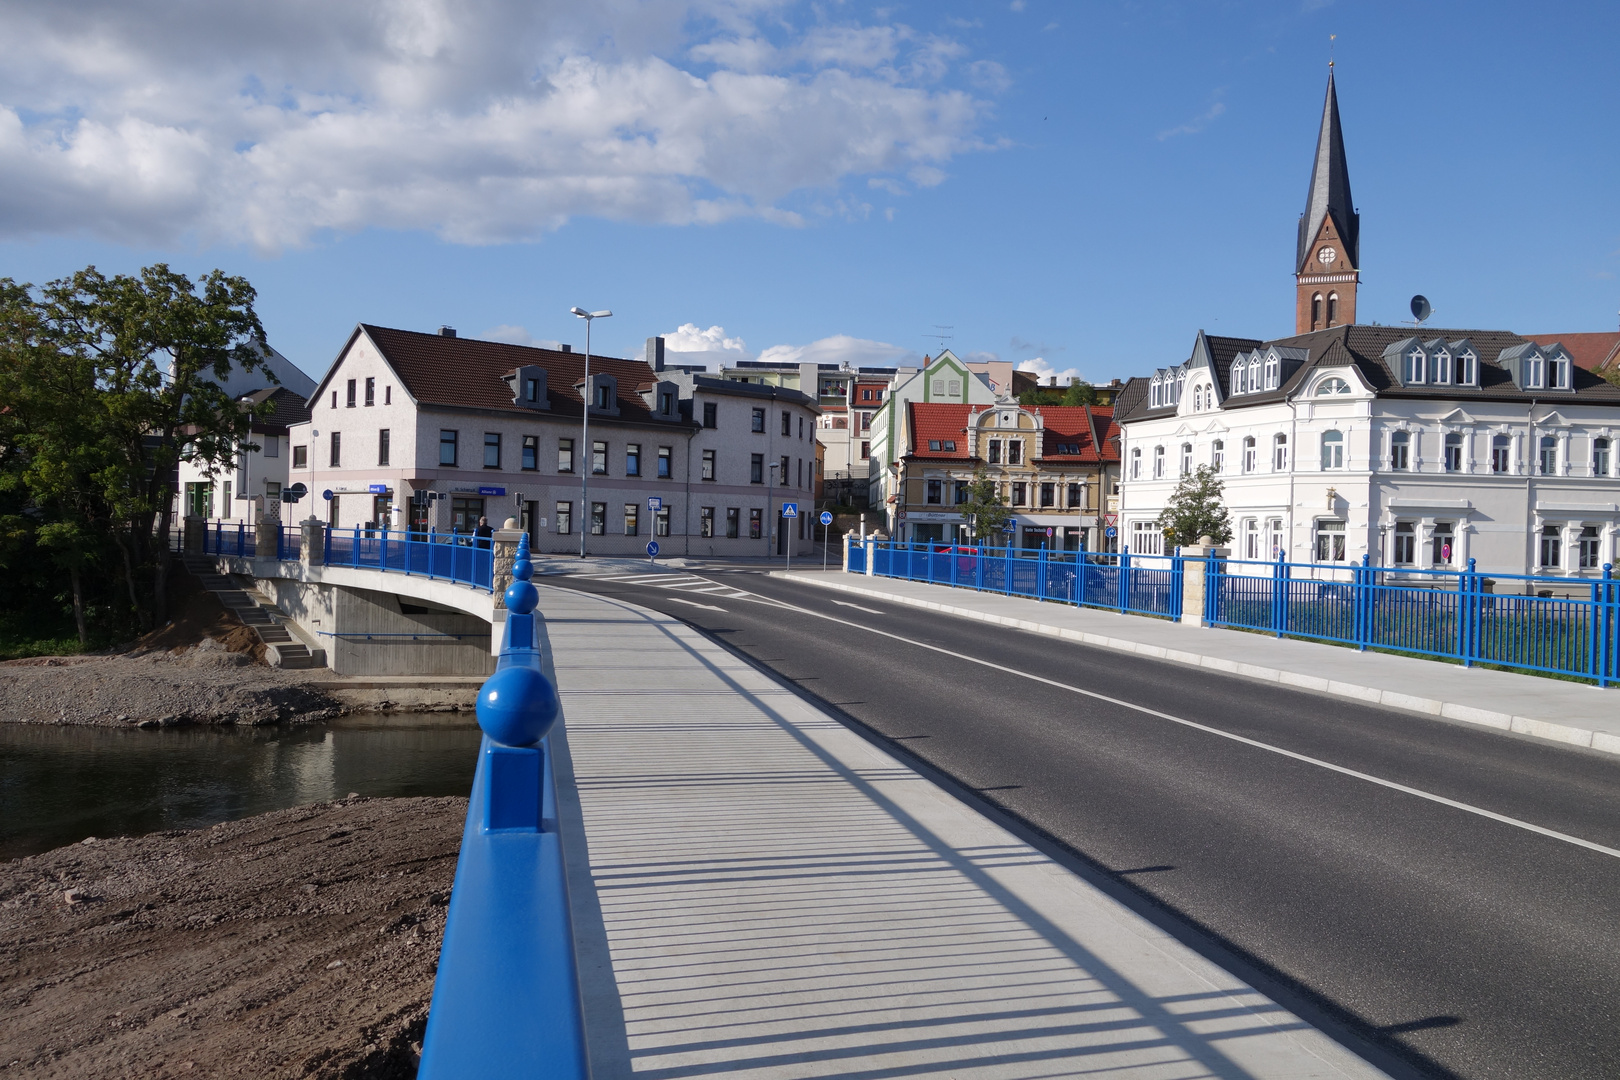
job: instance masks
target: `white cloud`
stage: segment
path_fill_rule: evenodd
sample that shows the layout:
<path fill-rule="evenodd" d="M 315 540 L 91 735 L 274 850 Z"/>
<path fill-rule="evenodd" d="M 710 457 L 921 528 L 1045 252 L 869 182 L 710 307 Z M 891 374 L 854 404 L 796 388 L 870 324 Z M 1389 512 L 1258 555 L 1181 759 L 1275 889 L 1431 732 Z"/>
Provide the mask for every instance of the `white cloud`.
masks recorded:
<path fill-rule="evenodd" d="M 552 349 L 559 349 L 562 343 L 549 339 L 536 339 L 521 325 L 503 324 L 487 330 L 481 335 L 481 339 L 525 346 Z"/>
<path fill-rule="evenodd" d="M 922 357 L 913 350 L 884 342 L 839 334 L 816 340 L 806 345 L 775 345 L 764 350 L 758 358 L 764 362 L 789 364 L 806 363 L 826 363 L 847 364 L 852 367 L 865 366 L 884 366 L 919 365 Z"/>
<path fill-rule="evenodd" d="M 1046 386 L 1055 375 L 1058 387 L 1066 387 L 1071 378 L 1083 377 L 1077 368 L 1058 369 L 1042 357 L 1036 357 L 1032 359 L 1020 362 L 1016 365 L 1019 370 L 1033 373 L 1037 375 L 1042 386 Z"/>
<path fill-rule="evenodd" d="M 664 334 L 666 352 L 719 352 L 732 351 L 741 354 L 747 354 L 746 344 L 742 338 L 727 335 L 723 327 L 714 324 L 704 331 L 694 323 L 684 323 L 672 332 Z"/>
<path fill-rule="evenodd" d="M 962 43 L 897 25 L 821 24 L 817 9 L 783 0 L 605 0 L 583 5 L 554 0 L 287 0 L 196 5 L 176 0 L 64 0 L 40 5 L 11 1 L 0 12 L 0 238 L 82 232 L 123 242 L 246 242 L 269 251 L 364 228 L 425 229 L 457 243 L 533 240 L 577 215 L 666 224 L 714 223 L 741 216 L 801 225 L 804 198 L 833 204 L 845 183 L 874 175 L 945 176 L 942 167 L 959 154 L 989 148 L 977 135 L 998 82 L 994 68 L 965 63 Z"/>
<path fill-rule="evenodd" d="M 1223 102 L 1215 101 L 1206 111 L 1188 122 L 1160 132 L 1156 137 L 1160 142 L 1176 136 L 1202 132 L 1208 125 L 1225 112 L 1226 107 Z"/>

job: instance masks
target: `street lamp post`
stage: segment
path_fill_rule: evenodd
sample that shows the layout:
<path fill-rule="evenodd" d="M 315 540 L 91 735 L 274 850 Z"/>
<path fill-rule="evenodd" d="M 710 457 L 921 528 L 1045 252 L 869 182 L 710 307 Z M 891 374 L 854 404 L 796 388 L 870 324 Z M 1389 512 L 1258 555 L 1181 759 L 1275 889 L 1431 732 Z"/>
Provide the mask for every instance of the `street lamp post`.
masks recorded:
<path fill-rule="evenodd" d="M 774 479 L 779 466 L 777 462 L 773 461 L 768 464 L 768 482 L 766 530 L 768 558 L 774 553 L 770 551 L 770 544 L 775 535 L 776 523 L 770 520 L 769 515 L 774 508 Z"/>
<path fill-rule="evenodd" d="M 610 310 L 589 312 L 575 305 L 570 313 L 587 321 L 587 337 L 584 366 L 584 386 L 581 394 L 582 402 L 582 427 L 580 451 L 576 458 L 581 464 L 580 556 L 583 560 L 587 555 L 587 538 L 591 522 L 588 495 L 588 480 L 593 462 L 588 434 L 589 410 L 592 404 L 593 389 L 590 380 L 591 330 L 595 318 L 613 316 Z"/>

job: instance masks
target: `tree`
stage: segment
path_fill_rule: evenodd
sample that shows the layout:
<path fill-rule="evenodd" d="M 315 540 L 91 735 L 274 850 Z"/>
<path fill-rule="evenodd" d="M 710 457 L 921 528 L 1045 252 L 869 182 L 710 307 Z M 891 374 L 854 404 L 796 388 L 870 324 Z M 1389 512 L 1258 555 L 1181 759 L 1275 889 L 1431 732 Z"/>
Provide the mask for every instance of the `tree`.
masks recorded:
<path fill-rule="evenodd" d="M 1097 404 L 1097 397 L 1094 387 L 1089 383 L 1077 378 L 1069 386 L 1065 392 L 1062 403 L 1067 406 L 1088 406 Z"/>
<path fill-rule="evenodd" d="M 1090 384 L 1076 378 L 1064 389 L 1053 387 L 1038 387 L 1023 391 L 1019 396 L 1020 404 L 1026 406 L 1080 406 L 1096 404 L 1097 399 L 1094 387 Z"/>
<path fill-rule="evenodd" d="M 970 523 L 972 535 L 976 540 L 993 539 L 1011 518 L 1011 514 L 1000 498 L 997 482 L 980 469 L 974 476 L 967 489 L 967 500 L 959 507 Z"/>
<path fill-rule="evenodd" d="M 1231 540 L 1232 532 L 1228 513 L 1222 501 L 1223 484 L 1213 466 L 1201 465 L 1192 473 L 1182 478 L 1160 516 L 1160 525 L 1168 542 L 1177 546 L 1191 546 L 1207 535 L 1217 544 L 1223 544 Z"/>

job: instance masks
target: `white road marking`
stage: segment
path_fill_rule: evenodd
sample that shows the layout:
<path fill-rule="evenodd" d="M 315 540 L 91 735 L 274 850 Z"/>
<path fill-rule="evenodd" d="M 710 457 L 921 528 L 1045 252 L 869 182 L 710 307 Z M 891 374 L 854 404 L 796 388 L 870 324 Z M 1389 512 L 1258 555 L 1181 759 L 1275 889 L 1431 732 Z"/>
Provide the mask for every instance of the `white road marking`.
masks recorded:
<path fill-rule="evenodd" d="M 986 660 L 840 618 L 824 612 L 779 602 L 785 608 L 889 638 L 998 671 L 1082 695 L 1328 770 L 1613 857 L 1620 858 L 1620 850 L 1436 794 L 1402 784 L 1134 703 L 1060 682 Z"/>
<path fill-rule="evenodd" d="M 687 600 L 677 597 L 668 597 L 667 599 L 673 602 L 680 603 L 699 608 L 725 613 L 726 609 L 717 606 L 699 603 L 694 601 Z"/>
<path fill-rule="evenodd" d="M 837 600 L 833 600 L 832 603 L 842 606 L 853 608 L 865 612 L 876 615 L 881 615 L 885 613 L 853 603 Z"/>

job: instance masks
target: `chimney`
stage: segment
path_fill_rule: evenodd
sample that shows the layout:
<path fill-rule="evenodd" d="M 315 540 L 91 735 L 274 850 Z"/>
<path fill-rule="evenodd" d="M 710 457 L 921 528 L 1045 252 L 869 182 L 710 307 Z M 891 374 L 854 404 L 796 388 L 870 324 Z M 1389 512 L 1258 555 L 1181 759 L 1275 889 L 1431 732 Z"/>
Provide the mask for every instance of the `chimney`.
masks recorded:
<path fill-rule="evenodd" d="M 665 342 L 662 336 L 646 338 L 646 363 L 656 372 L 663 372 L 665 364 Z"/>
<path fill-rule="evenodd" d="M 1049 387 L 1057 387 L 1057 376 L 1049 376 Z"/>
<path fill-rule="evenodd" d="M 452 327 L 445 325 L 441 325 L 438 330 L 438 336 L 451 338 L 455 338 L 457 334 L 456 330 Z"/>
<path fill-rule="evenodd" d="M 571 345 L 564 343 L 559 346 L 561 352 L 566 353 L 572 353 Z"/>

